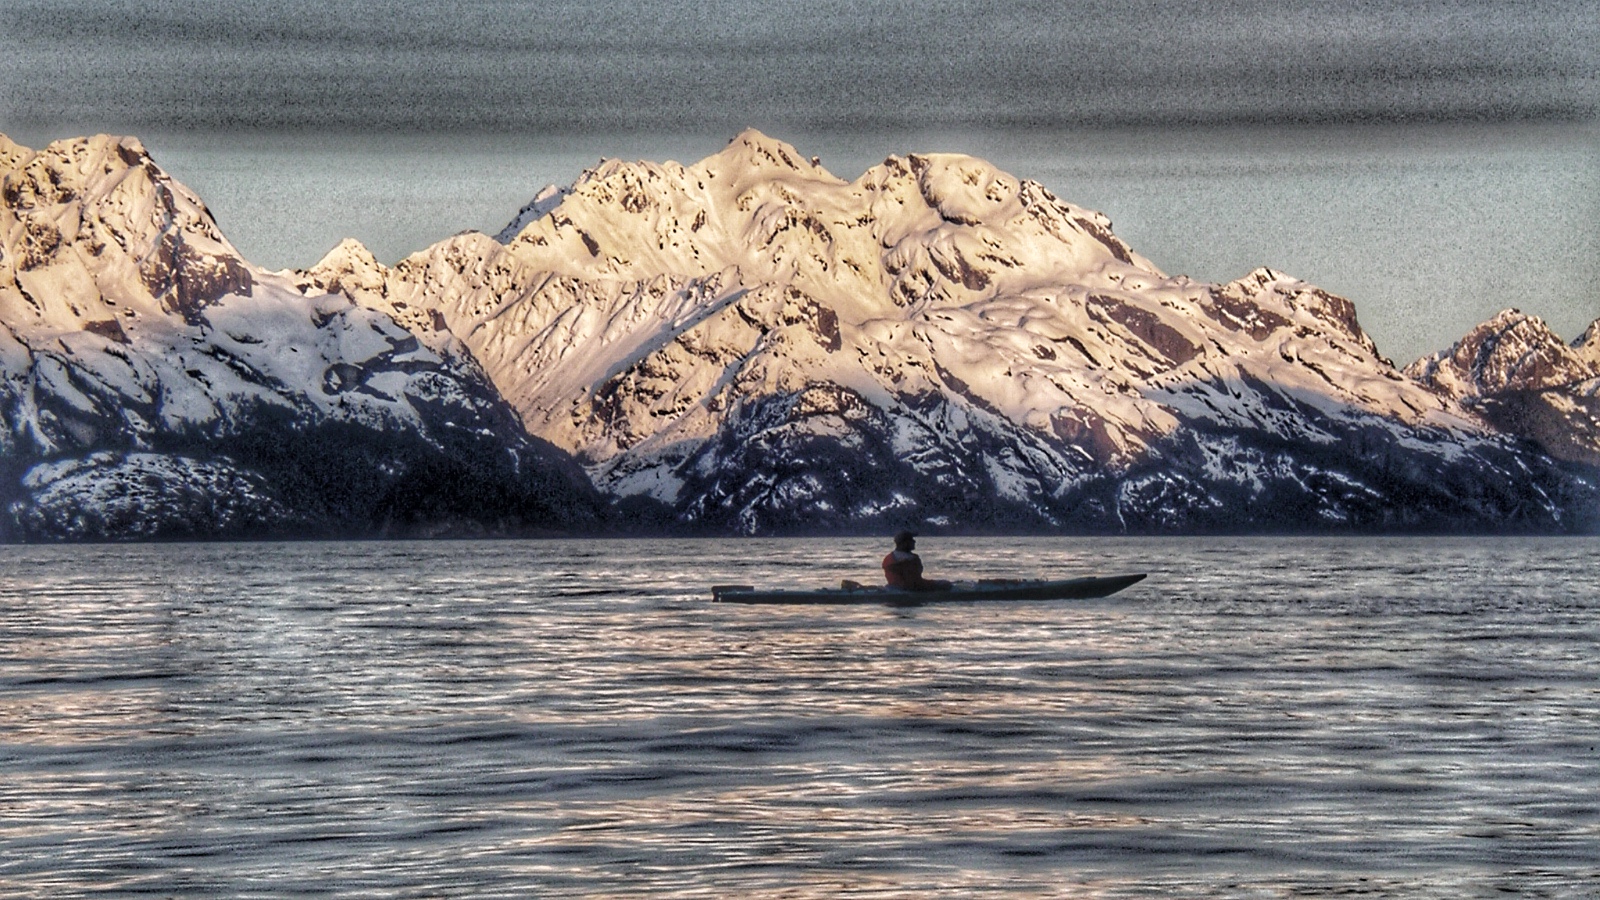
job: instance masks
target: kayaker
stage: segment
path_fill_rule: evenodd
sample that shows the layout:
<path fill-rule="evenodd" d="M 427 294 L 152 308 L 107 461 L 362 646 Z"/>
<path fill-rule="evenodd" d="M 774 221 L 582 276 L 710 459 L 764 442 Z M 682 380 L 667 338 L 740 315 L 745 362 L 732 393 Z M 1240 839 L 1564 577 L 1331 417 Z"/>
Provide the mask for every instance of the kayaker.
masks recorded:
<path fill-rule="evenodd" d="M 952 586 L 949 581 L 928 580 L 923 577 L 922 559 L 914 552 L 916 534 L 903 529 L 894 536 L 895 549 L 883 558 L 882 565 L 888 587 L 914 591 L 941 591 L 950 590 Z"/>

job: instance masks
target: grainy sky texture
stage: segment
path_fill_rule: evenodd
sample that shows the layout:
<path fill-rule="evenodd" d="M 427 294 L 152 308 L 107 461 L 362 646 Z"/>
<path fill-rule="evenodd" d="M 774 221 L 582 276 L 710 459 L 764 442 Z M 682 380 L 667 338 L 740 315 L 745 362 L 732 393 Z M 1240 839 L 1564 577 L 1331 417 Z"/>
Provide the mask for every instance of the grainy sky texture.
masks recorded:
<path fill-rule="evenodd" d="M 935 0 L 586 2 L 357 0 L 0 0 L 0 130 L 25 144 L 102 131 L 139 134 L 166 169 L 198 191 L 247 258 L 270 267 L 310 265 L 344 235 L 360 238 L 388 263 L 466 227 L 494 232 L 546 182 L 569 183 L 600 156 L 693 161 L 749 125 L 789 141 L 848 179 L 889 153 L 944 150 L 973 153 L 1112 217 L 1121 235 L 1165 270 L 1221 282 L 1266 264 L 1349 296 L 1381 348 L 1401 362 L 1446 345 L 1503 306 L 1542 315 L 1571 339 L 1600 309 L 1600 0 L 1371 0 L 1106 0 Z"/>
<path fill-rule="evenodd" d="M 1501 3 L 1494 0 L 1191 0 L 1027 0 L 1020 2 L 877 0 L 668 0 L 664 2 L 481 0 L 423 3 L 412 0 L 5 0 L 6 52 L 0 56 L 0 121 L 34 127 L 181 129 L 563 129 L 736 130 L 757 119 L 779 127 L 951 127 L 1391 121 L 1591 116 L 1596 110 L 1600 5 L 1582 0 Z"/>

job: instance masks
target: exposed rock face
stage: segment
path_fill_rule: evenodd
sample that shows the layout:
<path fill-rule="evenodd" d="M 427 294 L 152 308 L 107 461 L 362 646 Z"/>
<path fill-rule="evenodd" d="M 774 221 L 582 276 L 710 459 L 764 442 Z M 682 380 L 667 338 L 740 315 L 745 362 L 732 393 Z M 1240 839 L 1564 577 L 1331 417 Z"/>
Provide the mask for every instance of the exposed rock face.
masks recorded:
<path fill-rule="evenodd" d="M 1510 309 L 1483 323 L 1448 350 L 1417 361 L 1406 370 L 1407 374 L 1472 408 L 1504 432 L 1528 438 L 1558 459 L 1600 468 L 1600 319 L 1594 323 L 1569 347 L 1538 318 Z"/>
<path fill-rule="evenodd" d="M 1220 286 L 1164 275 L 1115 236 L 1107 219 L 969 157 L 937 154 L 893 157 L 847 183 L 782 143 L 749 131 L 697 165 L 605 162 L 564 191 L 548 190 L 498 237 L 460 235 L 384 270 L 346 246 L 302 277 L 409 324 L 431 347 L 461 340 L 534 433 L 575 454 L 604 492 L 664 503 L 676 521 L 749 533 L 890 527 L 1123 529 L 1141 531 L 1272 528 L 1570 528 L 1593 486 L 1498 432 L 1476 409 L 1398 373 L 1361 330 L 1350 302 L 1267 268 Z"/>
<path fill-rule="evenodd" d="M 258 270 L 239 257 L 198 199 L 156 167 L 136 140 L 102 137 L 57 143 L 37 153 L 0 138 L 0 264 L 0 538 L 89 539 L 507 531 L 594 526 L 599 503 L 585 479 L 562 453 L 529 436 L 458 344 L 426 346 L 391 317 Z"/>

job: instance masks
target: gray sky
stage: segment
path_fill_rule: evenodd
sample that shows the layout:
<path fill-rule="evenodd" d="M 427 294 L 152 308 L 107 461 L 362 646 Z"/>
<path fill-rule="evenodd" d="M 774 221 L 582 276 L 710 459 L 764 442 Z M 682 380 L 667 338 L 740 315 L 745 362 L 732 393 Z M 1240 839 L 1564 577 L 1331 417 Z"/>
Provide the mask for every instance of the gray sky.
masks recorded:
<path fill-rule="evenodd" d="M 753 122 L 769 128 L 893 128 L 1468 119 L 1592 116 L 1596 109 L 1600 5 L 1582 0 L 1496 2 L 1492 0 L 1186 0 L 1026 0 L 1019 2 L 876 0 L 669 0 L 665 2 L 478 0 L 426 3 L 410 0 L 5 0 L 8 51 L 0 58 L 0 120 L 31 127 L 164 129 L 591 130 L 736 130 Z"/>
<path fill-rule="evenodd" d="M 566 183 L 601 155 L 691 161 L 751 124 L 820 156 L 847 178 L 891 152 L 953 150 L 977 153 L 1078 203 L 1107 211 L 1124 237 L 1164 268 L 1218 281 L 1269 264 L 1348 295 L 1383 349 L 1401 361 L 1448 343 L 1504 305 L 1543 315 L 1569 337 L 1600 312 L 1600 140 L 1600 0 L 1552 2 L 1255 0 L 978 2 L 889 0 L 597 2 L 338 0 L 0 0 L 0 130 L 27 144 L 100 131 L 140 134 L 168 170 L 200 192 L 242 252 L 264 266 L 309 265 L 341 236 L 358 236 L 388 261 L 464 228 L 496 229 L 546 181 Z"/>

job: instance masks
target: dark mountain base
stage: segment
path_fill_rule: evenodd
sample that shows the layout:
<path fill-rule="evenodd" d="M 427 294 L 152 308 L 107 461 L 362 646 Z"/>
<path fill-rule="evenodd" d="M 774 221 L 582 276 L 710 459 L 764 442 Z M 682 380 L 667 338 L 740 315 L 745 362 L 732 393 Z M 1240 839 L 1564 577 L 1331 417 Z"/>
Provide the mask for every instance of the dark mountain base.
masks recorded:
<path fill-rule="evenodd" d="M 565 455 L 529 440 L 512 447 L 486 439 L 444 449 L 407 433 L 379 432 L 349 423 L 333 422 L 298 428 L 286 417 L 267 412 L 253 425 L 219 440 L 167 437 L 150 450 L 101 450 L 53 460 L 22 473 L 22 464 L 12 461 L 0 538 L 11 541 L 511 536 L 594 531 L 604 527 L 604 502 Z"/>
<path fill-rule="evenodd" d="M 992 459 L 1021 460 L 1040 449 L 1029 434 L 977 429 L 917 454 L 914 463 L 895 448 L 882 410 L 818 423 L 778 397 L 750 406 L 679 469 L 689 475 L 672 517 L 679 526 L 747 534 L 891 533 L 902 527 L 949 533 L 1199 534 L 1279 532 L 1304 533 L 1573 533 L 1600 529 L 1600 471 L 1553 461 L 1532 447 L 1506 438 L 1419 452 L 1412 434 L 1407 445 L 1385 421 L 1317 419 L 1322 441 L 1291 441 L 1273 433 L 1244 429 L 1188 428 L 1155 444 L 1131 465 L 1088 469 L 1065 482 L 1043 465 L 1013 467 L 998 481 Z M 1072 447 L 1049 447 L 1055 460 L 1071 459 Z"/>

